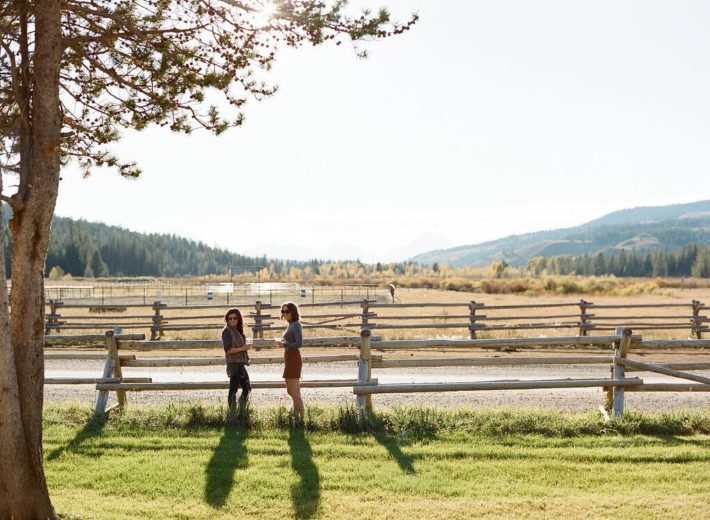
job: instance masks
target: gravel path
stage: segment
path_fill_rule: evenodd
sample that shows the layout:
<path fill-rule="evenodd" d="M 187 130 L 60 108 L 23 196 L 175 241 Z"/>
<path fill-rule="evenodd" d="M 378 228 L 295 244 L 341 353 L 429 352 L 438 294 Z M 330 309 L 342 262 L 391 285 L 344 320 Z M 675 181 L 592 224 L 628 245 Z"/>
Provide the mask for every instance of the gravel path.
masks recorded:
<path fill-rule="evenodd" d="M 600 388 L 584 389 L 458 392 L 374 395 L 372 399 L 376 408 L 399 406 L 421 406 L 441 408 L 519 408 L 564 411 L 582 411 L 595 410 L 605 402 L 605 395 Z M 538 365 L 533 366 L 452 367 L 432 368 L 373 370 L 373 378 L 378 378 L 380 383 L 425 382 L 453 382 L 522 379 L 609 378 L 609 366 L 582 366 Z M 626 409 L 637 411 L 667 411 L 683 409 L 710 411 L 710 392 L 698 393 L 670 393 L 666 392 L 640 393 L 626 392 Z M 123 368 L 123 377 L 152 377 L 154 381 L 227 381 L 223 366 L 163 368 Z M 172 403 L 191 403 L 226 404 L 226 390 L 211 391 L 172 391 L 128 392 L 129 404 L 150 405 L 154 406 Z M 103 361 L 67 361 L 47 360 L 45 377 L 99 377 L 103 369 Z M 93 385 L 45 385 L 45 403 L 74 402 L 93 405 L 97 393 Z M 344 362 L 325 365 L 304 365 L 304 379 L 355 379 L 357 373 L 356 362 Z M 353 402 L 352 388 L 303 388 L 302 394 L 307 404 L 335 405 Z M 258 407 L 282 405 L 289 406 L 291 401 L 283 389 L 265 390 L 257 389 L 252 392 L 251 403 Z M 278 365 L 252 365 L 249 370 L 252 381 L 280 380 L 282 367 Z M 648 382 L 681 382 L 679 380 L 647 373 L 633 373 Z M 109 407 L 115 400 L 115 393 L 111 393 Z M 701 371 L 696 373 L 710 376 L 710 371 Z"/>

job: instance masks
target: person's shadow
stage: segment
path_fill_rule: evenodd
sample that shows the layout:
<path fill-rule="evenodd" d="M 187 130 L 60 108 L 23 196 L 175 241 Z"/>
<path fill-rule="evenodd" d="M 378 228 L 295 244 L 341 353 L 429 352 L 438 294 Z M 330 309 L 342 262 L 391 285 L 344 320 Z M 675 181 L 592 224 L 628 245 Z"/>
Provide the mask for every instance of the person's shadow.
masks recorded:
<path fill-rule="evenodd" d="M 248 467 L 248 458 L 245 443 L 247 435 L 246 431 L 227 426 L 206 468 L 206 477 L 204 494 L 206 502 L 216 508 L 222 507 L 225 503 L 234 484 L 234 476 L 237 469 Z"/>
<path fill-rule="evenodd" d="M 312 450 L 302 428 L 295 428 L 290 431 L 289 440 L 289 446 L 292 459 L 291 465 L 293 469 L 299 476 L 299 481 L 291 487 L 291 496 L 295 517 L 299 519 L 309 519 L 317 513 L 320 503 L 320 478 L 318 469 L 313 461 Z"/>
<path fill-rule="evenodd" d="M 109 415 L 106 413 L 96 416 L 92 416 L 70 442 L 63 446 L 57 447 L 47 454 L 46 461 L 52 461 L 60 457 L 63 453 L 68 451 L 73 452 L 77 452 L 82 444 L 89 439 L 100 437 L 105 426 L 108 421 Z"/>

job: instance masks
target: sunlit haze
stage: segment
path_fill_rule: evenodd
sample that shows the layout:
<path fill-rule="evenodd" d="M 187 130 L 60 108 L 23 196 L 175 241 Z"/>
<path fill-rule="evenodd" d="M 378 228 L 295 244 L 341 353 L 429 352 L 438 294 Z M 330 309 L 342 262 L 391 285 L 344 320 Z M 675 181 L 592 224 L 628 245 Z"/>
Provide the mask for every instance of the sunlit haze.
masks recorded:
<path fill-rule="evenodd" d="M 218 137 L 203 132 L 184 137 L 159 128 L 127 133 L 115 149 L 124 159 L 137 160 L 144 173 L 140 180 L 127 180 L 106 169 L 84 180 L 76 168 L 64 169 L 56 214 L 122 226 L 135 231 L 173 233 L 237 252 L 292 258 L 360 258 L 365 261 L 400 260 L 431 249 L 480 242 L 512 234 L 578 225 L 614 210 L 638 206 L 674 204 L 710 198 L 708 167 L 710 160 L 710 72 L 707 56 L 710 45 L 710 3 L 699 1 L 496 2 L 379 0 L 350 6 L 388 7 L 395 18 L 402 19 L 417 11 L 421 19 L 409 33 L 366 45 L 370 58 L 361 60 L 350 45 L 282 50 L 269 78 L 280 87 L 274 97 L 246 105 L 246 125 Z"/>

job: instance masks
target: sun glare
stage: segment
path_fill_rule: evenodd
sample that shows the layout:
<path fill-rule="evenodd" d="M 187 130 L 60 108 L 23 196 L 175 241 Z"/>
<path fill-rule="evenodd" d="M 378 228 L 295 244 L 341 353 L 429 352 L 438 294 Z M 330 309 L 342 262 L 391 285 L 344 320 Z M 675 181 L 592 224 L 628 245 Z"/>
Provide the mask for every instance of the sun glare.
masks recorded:
<path fill-rule="evenodd" d="M 268 1 L 261 3 L 261 7 L 258 8 L 256 12 L 256 21 L 257 25 L 262 26 L 267 25 L 278 12 L 278 6 L 275 2 Z"/>

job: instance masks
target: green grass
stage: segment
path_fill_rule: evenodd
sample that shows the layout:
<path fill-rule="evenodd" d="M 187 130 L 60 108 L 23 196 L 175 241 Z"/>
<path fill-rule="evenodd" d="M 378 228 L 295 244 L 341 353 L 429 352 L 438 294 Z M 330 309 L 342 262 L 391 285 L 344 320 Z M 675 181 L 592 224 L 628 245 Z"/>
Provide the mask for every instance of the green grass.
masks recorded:
<path fill-rule="evenodd" d="M 433 410 L 398 409 L 363 418 L 354 408 L 312 409 L 302 428 L 294 427 L 285 409 L 253 410 L 241 416 L 228 416 L 223 408 L 194 406 L 136 409 L 92 422 L 87 407 L 50 407 L 45 414 L 45 465 L 54 505 L 63 516 L 86 518 L 397 518 L 689 518 L 706 518 L 710 497 L 710 416 L 697 413 L 629 415 L 623 421 L 603 422 L 595 416 L 503 411 L 438 412 Z"/>

